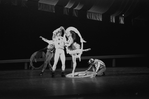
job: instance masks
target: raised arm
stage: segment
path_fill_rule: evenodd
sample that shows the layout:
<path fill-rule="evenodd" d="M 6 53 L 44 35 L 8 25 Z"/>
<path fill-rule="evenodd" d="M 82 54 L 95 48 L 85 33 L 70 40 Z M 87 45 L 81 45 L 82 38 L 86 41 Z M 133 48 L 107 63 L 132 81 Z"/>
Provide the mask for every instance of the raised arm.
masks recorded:
<path fill-rule="evenodd" d="M 49 40 L 41 36 L 39 37 L 44 41 L 49 44 L 51 43 L 51 40 Z"/>
<path fill-rule="evenodd" d="M 63 30 L 64 30 L 64 34 L 65 34 L 65 30 L 63 26 L 60 27 L 53 31 L 53 34 L 52 39 L 54 40 L 58 32 L 62 31 Z"/>

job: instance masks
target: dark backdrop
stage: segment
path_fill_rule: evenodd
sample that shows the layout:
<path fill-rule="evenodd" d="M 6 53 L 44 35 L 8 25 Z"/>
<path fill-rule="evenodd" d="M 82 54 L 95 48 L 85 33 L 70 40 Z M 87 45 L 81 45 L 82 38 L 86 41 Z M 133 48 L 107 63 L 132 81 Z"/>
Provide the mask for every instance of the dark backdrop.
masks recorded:
<path fill-rule="evenodd" d="M 126 54 L 145 54 L 147 51 L 147 35 L 148 31 L 147 26 L 134 25 L 130 24 L 124 24 L 124 25 L 117 23 L 95 21 L 83 18 L 79 18 L 67 15 L 57 14 L 52 13 L 29 8 L 21 7 L 10 5 L 1 5 L 0 8 L 0 59 L 12 59 L 25 58 L 29 58 L 32 53 L 47 46 L 48 45 L 39 38 L 40 35 L 48 39 L 51 39 L 52 35 L 52 31 L 61 26 L 67 27 L 72 26 L 76 27 L 80 32 L 82 36 L 87 42 L 88 43 L 84 44 L 84 48 L 91 48 L 92 50 L 88 52 L 84 52 L 83 54 L 84 56 L 93 55 L 97 56 L 100 55 L 105 55 Z"/>

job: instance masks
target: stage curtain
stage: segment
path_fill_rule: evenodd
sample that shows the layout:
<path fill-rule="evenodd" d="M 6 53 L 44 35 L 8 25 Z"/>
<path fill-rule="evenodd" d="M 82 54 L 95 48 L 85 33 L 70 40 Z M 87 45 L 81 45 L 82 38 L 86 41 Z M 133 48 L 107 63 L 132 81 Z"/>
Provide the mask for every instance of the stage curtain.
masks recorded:
<path fill-rule="evenodd" d="M 95 20 L 102 21 L 102 14 L 98 13 L 93 12 L 95 13 L 92 12 L 88 12 L 87 14 L 87 18 L 90 19 Z"/>
<path fill-rule="evenodd" d="M 110 16 L 110 22 L 115 23 L 115 16 Z"/>
<path fill-rule="evenodd" d="M 117 3 L 117 10 L 114 11 L 116 12 L 111 13 L 111 16 L 109 17 L 114 18 L 118 17 L 119 20 L 118 20 L 120 24 L 124 24 L 124 21 L 125 17 L 129 15 L 131 11 L 129 11 L 133 9 L 133 5 L 131 5 L 135 2 L 133 1 L 138 1 L 136 0 L 122 0 L 118 2 Z M 111 20 L 111 22 L 114 22 L 115 24 L 115 22 Z M 134 5 L 135 5 L 136 4 L 134 4 Z"/>
<path fill-rule="evenodd" d="M 78 17 L 79 9 L 80 11 L 83 7 L 85 5 L 80 2 L 73 10 L 73 15 L 77 17 Z"/>
<path fill-rule="evenodd" d="M 38 5 L 38 10 L 46 11 L 55 13 L 55 6 L 58 2 L 60 0 L 39 0 Z"/>
<path fill-rule="evenodd" d="M 112 4 L 113 4 L 114 0 L 96 0 L 94 4 L 87 12 L 87 18 L 90 19 L 95 20 L 102 21 L 102 15 L 109 9 Z"/>
<path fill-rule="evenodd" d="M 69 15 L 70 11 L 70 8 L 73 8 L 71 7 L 75 4 L 75 0 L 69 0 L 69 1 L 65 7 L 64 8 L 64 14 Z"/>

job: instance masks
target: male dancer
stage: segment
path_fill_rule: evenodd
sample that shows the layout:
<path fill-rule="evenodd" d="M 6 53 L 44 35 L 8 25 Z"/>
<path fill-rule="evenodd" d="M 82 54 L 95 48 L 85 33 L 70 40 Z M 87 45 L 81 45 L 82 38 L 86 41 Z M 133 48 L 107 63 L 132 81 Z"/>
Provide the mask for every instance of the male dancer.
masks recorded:
<path fill-rule="evenodd" d="M 51 73 L 52 77 L 54 77 L 54 73 L 56 69 L 56 66 L 58 62 L 59 58 L 60 58 L 62 65 L 62 71 L 61 76 L 64 77 L 66 76 L 64 75 L 65 69 L 65 54 L 64 49 L 65 43 L 66 39 L 65 41 L 65 36 L 63 35 L 62 37 L 62 32 L 66 32 L 65 31 L 64 27 L 61 26 L 61 27 L 53 31 L 53 37 L 52 38 L 54 42 L 55 48 L 54 63 L 53 67 L 52 68 L 52 75 Z"/>
<path fill-rule="evenodd" d="M 40 76 L 42 76 L 48 64 L 49 66 L 50 71 L 52 69 L 52 65 L 51 65 L 50 61 L 53 57 L 54 55 L 53 56 L 55 48 L 54 47 L 54 42 L 51 40 L 46 39 L 41 36 L 39 37 L 44 41 L 48 43 L 46 55 L 44 65 L 40 74 Z"/>
<path fill-rule="evenodd" d="M 86 71 L 89 71 L 90 69 L 94 70 L 92 71 L 95 72 L 96 75 L 93 76 L 104 76 L 105 75 L 106 67 L 104 62 L 98 59 L 95 59 L 91 58 L 90 60 L 89 58 L 88 64 L 89 62 L 90 66 Z"/>

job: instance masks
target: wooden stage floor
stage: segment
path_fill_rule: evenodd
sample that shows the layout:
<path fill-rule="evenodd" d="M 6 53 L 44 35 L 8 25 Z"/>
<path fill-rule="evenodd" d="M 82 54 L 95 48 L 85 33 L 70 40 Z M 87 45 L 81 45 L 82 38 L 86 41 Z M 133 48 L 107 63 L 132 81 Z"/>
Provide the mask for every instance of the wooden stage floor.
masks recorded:
<path fill-rule="evenodd" d="M 108 99 L 131 99 L 139 99 L 148 99 L 149 97 L 149 68 L 145 67 L 119 67 L 115 68 L 109 67 L 106 72 L 106 76 L 101 77 L 89 78 L 64 78 L 60 77 L 60 69 L 57 69 L 55 78 L 51 78 L 48 68 L 43 76 L 39 76 L 40 71 L 38 70 L 18 70 L 0 71 L 0 99 Z M 77 68 L 76 71 L 83 71 L 86 69 L 81 68 Z M 71 70 L 66 68 L 66 74 L 71 72 Z"/>

